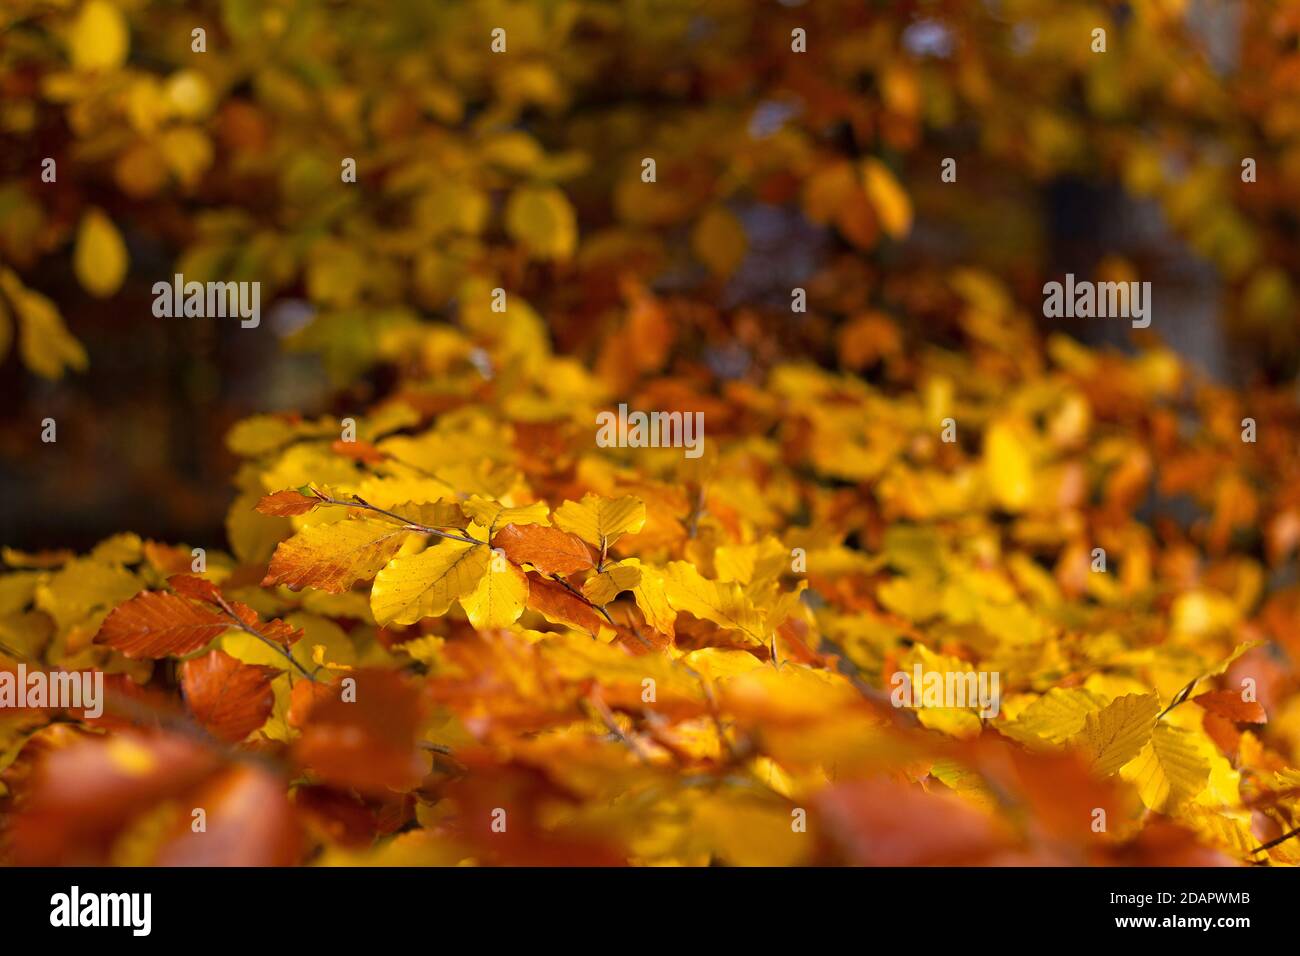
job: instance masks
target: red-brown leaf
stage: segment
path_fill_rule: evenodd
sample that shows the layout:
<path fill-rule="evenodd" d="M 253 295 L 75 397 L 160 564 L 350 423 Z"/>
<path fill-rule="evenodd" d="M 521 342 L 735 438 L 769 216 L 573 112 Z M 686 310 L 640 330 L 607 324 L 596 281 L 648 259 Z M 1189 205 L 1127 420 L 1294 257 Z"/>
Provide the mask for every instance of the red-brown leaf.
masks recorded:
<path fill-rule="evenodd" d="M 302 636 L 303 631 L 278 618 L 267 621 L 263 621 L 254 609 L 240 602 L 227 599 L 227 603 L 243 624 L 257 632 L 269 640 L 287 647 L 296 642 Z"/>
<path fill-rule="evenodd" d="M 313 701 L 305 716 L 305 725 L 293 751 L 298 762 L 313 771 L 321 780 L 336 786 L 353 788 L 364 794 L 383 794 L 390 790 L 409 790 L 415 786 L 429 767 L 419 749 L 417 735 L 423 705 L 419 687 L 397 672 L 385 670 L 361 670 L 351 672 L 329 688 L 331 692 Z M 355 699 L 344 699 L 342 680 L 354 679 L 353 692 Z"/>
<path fill-rule="evenodd" d="M 206 783 L 184 806 L 202 808 L 205 813 L 205 831 L 193 832 L 189 810 L 184 814 L 179 834 L 160 849 L 156 862 L 160 866 L 287 866 L 299 863 L 301 844 L 296 814 L 286 795 L 284 782 L 263 768 L 239 764 Z"/>
<path fill-rule="evenodd" d="M 232 622 L 217 611 L 176 594 L 166 592 L 146 591 L 121 604 L 108 615 L 95 639 L 96 643 L 105 644 L 131 658 L 157 658 L 188 653 L 200 648 L 229 628 Z"/>
<path fill-rule="evenodd" d="M 167 583 L 177 593 L 187 597 L 213 604 L 217 604 L 221 597 L 220 592 L 213 583 L 201 577 L 191 574 L 176 574 L 168 578 Z"/>
<path fill-rule="evenodd" d="M 36 764 L 30 784 L 24 789 L 23 804 L 8 832 L 14 863 L 31 866 L 107 865 L 112 847 L 125 827 L 149 810 L 190 790 L 221 766 L 216 753 L 192 739 L 168 734 L 116 732 L 106 736 L 91 735 L 45 755 Z"/>
<path fill-rule="evenodd" d="M 246 664 L 218 649 L 204 656 L 184 662 L 180 667 L 181 687 L 191 712 L 198 721 L 216 737 L 231 743 L 240 741 L 263 724 L 271 713 L 275 702 L 270 680 L 279 672 L 274 668 Z"/>

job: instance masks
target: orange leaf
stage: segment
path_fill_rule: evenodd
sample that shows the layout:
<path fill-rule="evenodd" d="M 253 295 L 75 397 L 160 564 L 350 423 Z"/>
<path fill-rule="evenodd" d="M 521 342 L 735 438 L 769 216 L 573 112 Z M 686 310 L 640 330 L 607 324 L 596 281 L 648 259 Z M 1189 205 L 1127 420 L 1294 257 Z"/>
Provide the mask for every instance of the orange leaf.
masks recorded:
<path fill-rule="evenodd" d="M 884 866 L 977 865 L 1005 847 L 1007 838 L 997 819 L 971 807 L 959 797 L 938 793 L 927 793 L 918 787 L 879 779 L 833 785 L 819 792 L 814 800 L 831 839 L 838 844 L 847 862 L 853 865 Z"/>
<path fill-rule="evenodd" d="M 530 573 L 527 606 L 543 615 L 548 621 L 567 625 L 586 630 L 593 634 L 597 633 L 605 622 L 589 604 L 556 582 L 535 573 Z"/>
<path fill-rule="evenodd" d="M 1207 711 L 1227 719 L 1235 723 L 1252 723 L 1261 724 L 1267 722 L 1267 717 L 1263 707 L 1258 701 L 1243 701 L 1239 692 L 1231 690 L 1225 690 L 1204 693 L 1192 699 Z"/>
<path fill-rule="evenodd" d="M 320 500 L 312 496 L 305 495 L 294 489 L 285 489 L 262 497 L 256 506 L 256 510 L 264 515 L 286 517 L 308 513 L 320 504 Z"/>
<path fill-rule="evenodd" d="M 508 524 L 494 536 L 493 545 L 503 550 L 508 558 L 517 564 L 530 564 L 546 574 L 568 574 L 591 569 L 595 565 L 589 546 L 575 535 L 552 527 L 540 525 L 520 525 Z"/>
<path fill-rule="evenodd" d="M 344 457 L 369 464 L 374 464 L 386 460 L 387 455 L 369 442 L 356 440 L 352 441 L 345 441 L 341 439 L 337 439 L 330 445 L 333 452 Z"/>

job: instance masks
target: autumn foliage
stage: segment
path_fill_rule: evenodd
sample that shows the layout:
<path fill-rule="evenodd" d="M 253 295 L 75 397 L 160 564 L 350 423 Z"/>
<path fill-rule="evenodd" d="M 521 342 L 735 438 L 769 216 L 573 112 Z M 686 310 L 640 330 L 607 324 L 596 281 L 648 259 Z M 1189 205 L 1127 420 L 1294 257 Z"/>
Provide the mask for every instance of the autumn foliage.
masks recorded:
<path fill-rule="evenodd" d="M 107 674 L 102 716 L 51 707 L 0 708 L 0 859 L 9 864 L 376 865 L 1287 865 L 1300 862 L 1300 593 L 1294 580 L 1300 533 L 1300 404 L 1282 381 L 1293 343 L 1284 216 L 1295 176 L 1245 201 L 1207 158 L 1176 177 L 1160 162 L 1202 134 L 1290 162 L 1275 102 L 1222 103 L 1209 67 L 1143 54 L 1147 42 L 1184 50 L 1175 3 L 1145 3 L 1113 33 L 1131 68 L 1089 59 L 1086 36 L 1107 5 L 1012 4 L 1044 34 L 1026 50 L 966 4 L 934 4 L 960 41 L 945 57 L 910 52 L 899 39 L 916 17 L 863 3 L 668 5 L 573 3 L 81 3 L 10 3 L 0 61 L 6 136 L 20 135 L 24 169 L 0 187 L 0 355 L 12 324 L 26 369 L 52 379 L 92 362 L 41 285 L 42 257 L 64 257 L 85 293 L 105 300 L 172 274 L 136 276 L 122 232 L 167 248 L 187 277 L 262 281 L 264 302 L 294 297 L 313 313 L 288 346 L 318 357 L 340 392 L 331 408 L 246 416 L 223 436 L 235 466 L 223 541 L 152 541 L 126 529 L 86 551 L 5 548 L 0 583 L 0 667 Z M 984 134 L 958 184 L 1006 175 L 1026 181 L 1085 170 L 1166 205 L 1181 236 L 1224 273 L 1227 321 L 1242 342 L 1267 342 L 1278 364 L 1240 388 L 1213 382 L 1167 343 L 1175 315 L 1123 350 L 1083 342 L 1037 321 L 1037 262 L 1008 227 L 954 261 L 908 242 L 917 223 L 952 210 L 933 195 L 940 159 L 964 139 L 956 115 Z M 704 416 L 704 452 L 598 444 L 596 415 L 619 405 Z M 1000 707 L 896 705 L 896 674 L 998 674 Z M 763 264 L 763 210 L 817 236 L 800 278 Z M 1242 44 L 1279 79 L 1295 66 L 1252 16 Z M 42 189 L 40 157 L 59 155 L 59 181 Z M 1271 27 L 1294 40 L 1300 19 L 1293 9 Z M 791 54 L 791 28 L 808 28 L 808 54 Z M 487 37 L 500 24 L 510 44 L 496 60 Z M 207 28 L 208 53 L 192 54 L 191 27 Z M 1156 119 L 1147 139 L 1130 126 L 1143 109 Z M 341 158 L 355 157 L 358 182 L 339 181 Z"/>

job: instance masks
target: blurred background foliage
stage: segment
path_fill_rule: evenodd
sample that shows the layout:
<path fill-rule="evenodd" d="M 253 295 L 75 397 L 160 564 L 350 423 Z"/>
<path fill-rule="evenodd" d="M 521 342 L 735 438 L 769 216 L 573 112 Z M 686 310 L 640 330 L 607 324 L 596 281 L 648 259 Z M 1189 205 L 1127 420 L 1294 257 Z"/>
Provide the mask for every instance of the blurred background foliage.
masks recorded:
<path fill-rule="evenodd" d="M 911 2 L 728 0 L 448 0 L 2 0 L 0 33 L 0 541 L 20 547 L 86 547 L 116 529 L 219 547 L 236 459 L 221 441 L 231 423 L 253 411 L 346 415 L 382 398 L 405 367 L 439 368 L 438 324 L 454 320 L 488 343 L 512 336 L 523 362 L 540 338 L 593 369 L 613 396 L 652 381 L 758 380 L 777 359 L 799 354 L 882 381 L 905 373 L 887 361 L 907 339 L 959 345 L 962 304 L 980 296 L 1009 299 L 1018 320 L 1041 323 L 1041 283 L 1061 275 L 1153 281 L 1155 335 L 1223 383 L 1290 389 L 1300 361 L 1294 282 L 1300 193 L 1300 4 L 1265 2 L 990 0 Z M 187 278 L 261 282 L 262 324 L 245 330 L 236 319 L 154 318 L 151 287 L 179 272 Z M 1061 322 L 1076 338 L 1128 348 L 1127 322 Z M 510 294 L 509 321 L 486 308 L 495 287 Z M 41 420 L 57 420 L 58 444 L 40 444 Z M 956 183 L 940 181 L 943 159 L 956 159 Z M 807 311 L 792 311 L 792 289 L 807 289 Z M 1245 157 L 1257 161 L 1257 182 L 1241 181 Z M 792 53 L 793 30 L 806 31 L 806 53 Z M 341 180 L 344 159 L 356 160 L 357 182 Z M 656 182 L 642 182 L 643 159 L 655 159 Z M 1106 29 L 1106 53 L 1092 51 L 1095 28 Z M 46 158 L 58 164 L 55 182 L 41 178 Z M 505 52 L 491 49 L 495 29 L 505 30 Z"/>

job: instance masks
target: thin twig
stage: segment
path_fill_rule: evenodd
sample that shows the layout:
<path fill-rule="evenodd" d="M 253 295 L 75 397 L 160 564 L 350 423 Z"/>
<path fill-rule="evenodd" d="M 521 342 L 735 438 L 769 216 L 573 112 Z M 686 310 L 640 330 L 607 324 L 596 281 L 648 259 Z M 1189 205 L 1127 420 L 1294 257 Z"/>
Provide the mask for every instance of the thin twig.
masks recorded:
<path fill-rule="evenodd" d="M 1276 838 L 1257 847 L 1252 853 L 1259 853 L 1272 848 L 1300 834 L 1300 827 L 1298 827 Z"/>
<path fill-rule="evenodd" d="M 272 640 L 245 623 L 234 611 L 226 601 L 223 595 L 218 592 L 217 597 L 218 603 L 222 610 L 231 620 L 236 628 L 253 636 L 283 656 L 307 679 L 313 683 L 317 682 L 315 676 L 310 672 L 294 657 L 289 649 L 277 642 Z"/>

